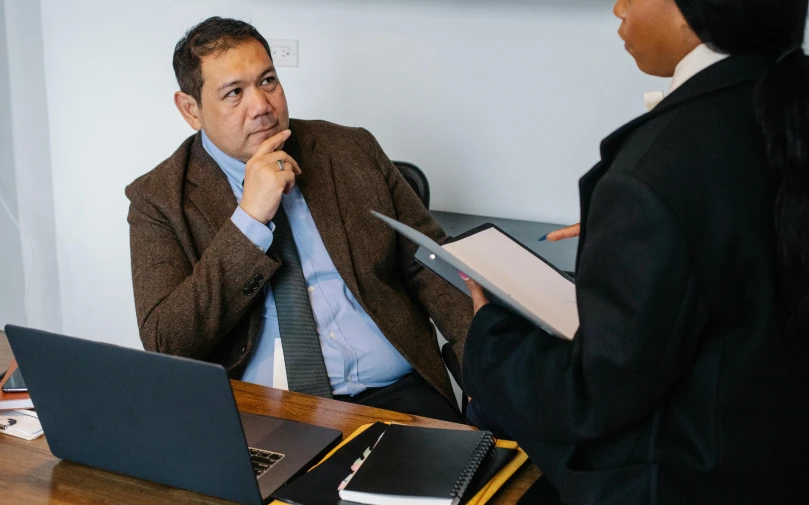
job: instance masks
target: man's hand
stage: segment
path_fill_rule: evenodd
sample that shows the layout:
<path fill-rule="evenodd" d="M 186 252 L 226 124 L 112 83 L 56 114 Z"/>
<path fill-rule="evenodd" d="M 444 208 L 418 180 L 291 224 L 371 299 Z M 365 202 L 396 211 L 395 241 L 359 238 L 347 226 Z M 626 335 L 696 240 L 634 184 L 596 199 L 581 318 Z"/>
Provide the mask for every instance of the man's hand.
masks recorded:
<path fill-rule="evenodd" d="M 247 161 L 244 184 L 244 192 L 240 207 L 254 219 L 265 224 L 272 220 L 280 206 L 282 195 L 290 192 L 294 186 L 296 176 L 302 173 L 296 161 L 283 151 L 279 149 L 291 134 L 291 130 L 285 130 L 262 142 L 255 154 Z M 283 171 L 279 162 L 283 163 Z"/>
<path fill-rule="evenodd" d="M 543 239 L 548 241 L 555 242 L 571 238 L 578 237 L 580 233 L 580 224 L 577 224 L 552 232 L 546 235 Z"/>
<path fill-rule="evenodd" d="M 479 285 L 461 272 L 460 275 L 466 284 L 469 290 L 473 300 L 473 304 L 474 314 L 476 315 L 481 308 L 489 303 L 485 296 L 483 289 Z"/>

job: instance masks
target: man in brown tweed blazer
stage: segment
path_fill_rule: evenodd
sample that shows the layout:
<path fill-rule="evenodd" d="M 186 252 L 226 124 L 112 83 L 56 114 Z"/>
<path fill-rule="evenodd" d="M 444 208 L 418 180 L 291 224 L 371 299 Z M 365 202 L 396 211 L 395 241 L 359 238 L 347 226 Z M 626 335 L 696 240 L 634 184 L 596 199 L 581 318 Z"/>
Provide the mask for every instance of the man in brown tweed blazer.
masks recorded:
<path fill-rule="evenodd" d="M 430 317 L 453 346 L 460 360 L 472 310 L 469 300 L 414 261 L 416 247 L 370 215 L 371 209 L 400 220 L 440 242 L 447 237 L 369 132 L 320 121 L 290 120 L 283 88 L 278 80 L 265 39 L 249 23 L 213 17 L 191 29 L 175 48 L 174 67 L 180 89 L 174 100 L 183 117 L 198 133 L 188 138 L 172 156 L 128 187 L 133 282 L 140 335 L 145 349 L 223 364 L 232 377 L 277 387 L 299 383 L 301 391 L 382 408 L 454 421 L 461 421 Z"/>

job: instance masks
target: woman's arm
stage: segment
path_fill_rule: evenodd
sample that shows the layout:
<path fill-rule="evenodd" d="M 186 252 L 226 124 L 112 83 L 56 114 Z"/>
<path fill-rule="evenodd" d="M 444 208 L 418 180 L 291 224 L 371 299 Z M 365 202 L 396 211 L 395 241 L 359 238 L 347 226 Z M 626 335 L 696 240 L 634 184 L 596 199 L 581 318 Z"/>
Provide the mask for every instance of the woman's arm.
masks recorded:
<path fill-rule="evenodd" d="M 508 419 L 519 433 L 529 429 L 543 439 L 562 442 L 580 441 L 600 437 L 633 424 L 653 412 L 668 390 L 690 364 L 708 315 L 692 271 L 690 256 L 680 225 L 666 204 L 644 183 L 628 174 L 607 174 L 597 185 L 585 224 L 586 238 L 582 248 L 576 280 L 580 327 L 572 343 L 551 336 L 514 314 L 490 304 L 481 308 L 474 320 L 465 347 L 464 376 L 466 391 L 492 415 Z"/>

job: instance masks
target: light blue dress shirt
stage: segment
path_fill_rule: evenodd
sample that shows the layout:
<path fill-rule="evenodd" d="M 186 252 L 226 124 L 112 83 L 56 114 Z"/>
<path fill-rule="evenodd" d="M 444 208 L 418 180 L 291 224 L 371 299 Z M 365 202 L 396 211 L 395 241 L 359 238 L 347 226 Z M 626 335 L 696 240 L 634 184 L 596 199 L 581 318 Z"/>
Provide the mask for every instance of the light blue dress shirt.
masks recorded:
<path fill-rule="evenodd" d="M 354 297 L 337 271 L 324 245 L 305 200 L 299 189 L 296 185 L 291 193 L 282 197 L 282 204 L 287 215 L 299 254 L 318 331 L 320 343 L 333 395 L 355 395 L 369 388 L 383 387 L 393 383 L 412 371 L 412 367 L 390 343 Z M 257 345 L 250 358 L 243 377 L 244 381 L 273 387 L 273 375 L 275 340 L 280 337 L 276 305 L 271 286 L 267 282 L 264 318 Z M 203 131 L 202 140 L 204 148 L 224 172 L 238 203 L 242 200 L 245 163 L 230 157 L 215 146 Z M 272 243 L 274 225 L 267 226 L 255 220 L 238 206 L 230 219 L 252 243 L 266 253 Z"/>

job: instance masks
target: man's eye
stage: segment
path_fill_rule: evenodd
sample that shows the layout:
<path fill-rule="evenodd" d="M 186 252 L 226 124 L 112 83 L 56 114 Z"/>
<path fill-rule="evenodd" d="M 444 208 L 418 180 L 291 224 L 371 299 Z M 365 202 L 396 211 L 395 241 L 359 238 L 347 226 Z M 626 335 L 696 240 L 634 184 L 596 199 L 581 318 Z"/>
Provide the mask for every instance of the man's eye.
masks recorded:
<path fill-rule="evenodd" d="M 228 97 L 235 97 L 241 94 L 242 92 L 243 91 L 239 88 L 236 88 L 232 90 L 225 96 Z"/>
<path fill-rule="evenodd" d="M 272 76 L 269 76 L 262 81 L 262 85 L 267 85 L 272 84 L 276 82 L 276 77 Z"/>

